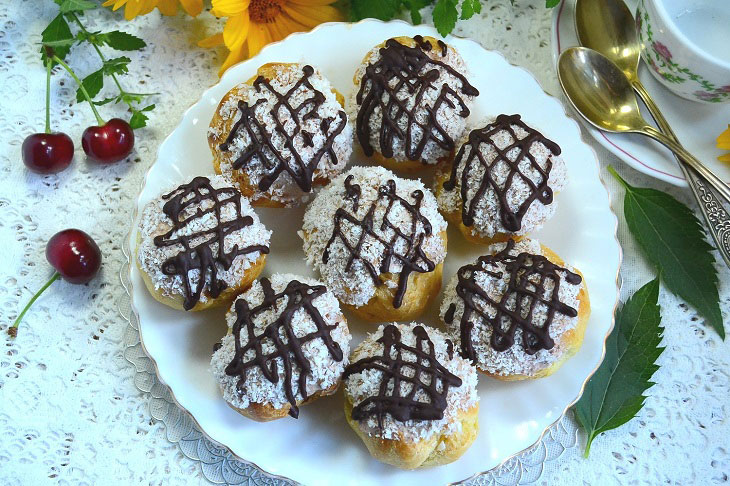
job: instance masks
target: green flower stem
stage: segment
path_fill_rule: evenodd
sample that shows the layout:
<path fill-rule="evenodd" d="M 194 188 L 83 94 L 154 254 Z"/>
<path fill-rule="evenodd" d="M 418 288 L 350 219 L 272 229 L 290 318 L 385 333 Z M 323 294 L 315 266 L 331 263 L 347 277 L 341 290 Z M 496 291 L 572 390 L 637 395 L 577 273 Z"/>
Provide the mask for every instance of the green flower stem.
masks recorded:
<path fill-rule="evenodd" d="M 18 316 L 15 320 L 12 326 L 8 329 L 8 333 L 14 338 L 17 334 L 17 330 L 20 323 L 27 311 L 34 303 L 43 292 L 53 283 L 60 278 L 60 274 L 55 271 L 51 278 L 35 293 L 31 299 L 26 305 Z"/>
<path fill-rule="evenodd" d="M 46 80 L 46 87 L 45 122 L 45 133 L 51 133 L 50 120 L 50 89 L 51 71 L 51 67 L 52 63 L 50 59 L 47 59 L 46 62 L 47 79 Z"/>
<path fill-rule="evenodd" d="M 89 104 L 96 118 L 97 122 L 99 126 L 103 126 L 106 122 L 104 120 L 99 114 L 95 106 L 91 97 L 81 81 L 72 69 L 72 68 L 61 59 L 55 55 L 51 59 L 61 65 L 71 76 L 77 83 L 82 93 Z"/>

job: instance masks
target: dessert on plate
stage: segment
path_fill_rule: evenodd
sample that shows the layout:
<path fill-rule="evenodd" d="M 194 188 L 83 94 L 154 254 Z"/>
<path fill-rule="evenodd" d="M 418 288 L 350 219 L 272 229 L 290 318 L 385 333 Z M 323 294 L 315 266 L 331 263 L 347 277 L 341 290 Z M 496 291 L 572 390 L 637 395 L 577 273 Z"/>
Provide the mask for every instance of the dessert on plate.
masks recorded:
<path fill-rule="evenodd" d="M 435 198 L 420 181 L 401 179 L 383 167 L 355 167 L 336 178 L 318 194 L 306 210 L 301 233 L 307 262 L 320 273 L 327 286 L 345 306 L 364 319 L 376 322 L 411 319 L 421 314 L 430 301 L 440 291 L 443 262 L 446 256 L 446 222 L 438 211 Z"/>
<path fill-rule="evenodd" d="M 567 171 L 558 145 L 522 121 L 520 115 L 506 115 L 502 114 L 482 127 L 471 131 L 461 142 L 460 148 L 451 166 L 436 173 L 434 188 L 440 208 L 447 220 L 457 225 L 464 236 L 470 241 L 487 244 L 513 239 L 517 240 L 538 229 L 555 213 L 556 207 L 554 196 L 567 185 Z"/>
<path fill-rule="evenodd" d="M 397 37 L 389 39 L 369 51 L 354 76 L 355 90 L 348 106 L 351 118 L 356 121 L 356 136 L 366 156 L 373 156 L 381 164 L 392 169 L 415 171 L 451 158 L 455 149 L 455 141 L 461 138 L 466 129 L 466 122 L 474 98 L 479 94 L 477 89 L 468 82 L 466 67 L 459 53 L 452 47 L 432 37 L 418 35 L 414 37 Z"/>
<path fill-rule="evenodd" d="M 245 197 L 227 180 L 221 176 L 205 177 L 199 176 L 148 203 L 142 212 L 138 234 L 137 261 L 143 279 L 149 291 L 156 300 L 175 309 L 197 311 L 216 306 L 226 306 L 260 274 L 264 266 L 271 233 L 261 222 Z"/>
<path fill-rule="evenodd" d="M 579 271 L 566 264 L 552 251 L 535 240 L 524 239 L 517 242 L 510 240 L 490 246 L 487 255 L 478 258 L 476 262 L 461 267 L 446 287 L 440 313 L 449 334 L 454 340 L 463 356 L 473 362 L 481 372 L 498 379 L 509 381 L 545 377 L 555 372 L 563 363 L 580 349 L 590 313 L 590 306 L 587 288 Z"/>
<path fill-rule="evenodd" d="M 222 339 L 211 359 L 211 368 L 227 403 L 242 415 L 257 421 L 272 421 L 287 416 L 298 417 L 300 406 L 336 392 L 348 361 L 350 335 L 345 318 L 341 313 L 337 299 L 318 281 L 289 274 L 273 274 L 270 279 L 263 278 L 254 282 L 250 289 L 238 297 L 226 316 L 229 331 Z"/>
<path fill-rule="evenodd" d="M 477 374 L 475 368 L 465 359 L 460 357 L 451 340 L 441 331 L 414 323 L 410 324 L 382 324 L 355 349 L 344 375 L 345 411 L 347 421 L 377 460 L 405 469 L 412 469 L 447 464 L 459 458 L 473 442 L 478 432 L 478 413 Z"/>
<path fill-rule="evenodd" d="M 225 175 L 238 184 L 242 193 L 251 199 L 254 206 L 295 207 L 305 203 L 314 187 L 326 184 L 328 180 L 343 170 L 352 152 L 352 129 L 342 105 L 344 100 L 319 70 L 309 65 L 293 63 L 269 63 L 260 67 L 255 77 L 234 87 L 223 97 L 212 119 L 208 132 L 208 140 L 214 159 L 213 164 L 217 173 Z"/>

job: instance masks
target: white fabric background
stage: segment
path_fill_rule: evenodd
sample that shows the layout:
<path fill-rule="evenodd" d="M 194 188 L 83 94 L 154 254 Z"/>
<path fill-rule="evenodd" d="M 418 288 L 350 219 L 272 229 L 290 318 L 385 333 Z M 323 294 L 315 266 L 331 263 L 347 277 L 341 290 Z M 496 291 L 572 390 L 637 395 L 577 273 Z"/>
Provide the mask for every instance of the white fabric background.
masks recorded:
<path fill-rule="evenodd" d="M 58 8 L 49 0 L 0 1 L 0 336 L 0 484 L 208 484 L 199 464 L 187 457 L 167 438 L 165 425 L 152 419 L 149 396 L 135 388 L 136 370 L 122 357 L 129 327 L 118 313 L 117 302 L 125 295 L 117 277 L 124 258 L 120 248 L 143 175 L 154 160 L 158 144 L 175 127 L 185 109 L 198 99 L 203 89 L 216 82 L 222 53 L 195 48 L 194 42 L 211 32 L 217 22 L 206 13 L 198 19 L 162 18 L 156 13 L 127 24 L 108 12 L 94 12 L 85 20 L 91 30 L 112 30 L 119 26 L 146 39 L 149 48 L 132 54 L 132 73 L 121 81 L 131 91 L 159 91 L 149 127 L 138 131 L 135 153 L 128 160 L 106 168 L 87 163 L 80 148 L 81 132 L 94 121 L 88 106 L 74 104 L 75 83 L 63 73 L 54 73 L 52 85 L 52 127 L 70 134 L 78 148 L 72 167 L 58 175 L 42 177 L 24 170 L 19 150 L 24 136 L 44 129 L 44 71 L 37 54 L 40 33 Z M 483 478 L 478 483 L 601 484 L 725 484 L 729 475 L 730 356 L 727 345 L 701 324 L 693 311 L 662 289 L 661 298 L 666 347 L 645 408 L 629 424 L 596 439 L 589 460 L 582 459 L 583 434 L 575 435 L 575 425 L 569 418 L 539 451 L 512 462 L 509 469 Z M 480 17 L 460 23 L 455 33 L 477 39 L 487 48 L 502 51 L 511 62 L 527 67 L 550 93 L 559 94 L 550 51 L 550 12 L 543 7 L 544 0 L 488 0 Z M 4 331 L 30 297 L 52 273 L 44 258 L 45 243 L 52 234 L 66 227 L 78 227 L 90 233 L 99 243 L 105 258 L 102 273 L 86 287 L 57 282 L 28 313 L 16 340 L 10 340 Z M 687 192 L 653 180 L 630 169 L 586 136 L 586 140 L 596 148 L 617 214 L 621 214 L 622 192 L 604 167 L 613 164 L 630 183 L 662 189 L 694 207 Z M 620 216 L 619 239 L 624 250 L 622 299 L 652 278 Z M 82 75 L 98 68 L 98 61 L 90 48 L 76 48 L 70 62 Z M 730 272 L 720 267 L 722 310 L 728 317 Z M 123 115 L 123 107 L 102 107 L 103 116 Z"/>

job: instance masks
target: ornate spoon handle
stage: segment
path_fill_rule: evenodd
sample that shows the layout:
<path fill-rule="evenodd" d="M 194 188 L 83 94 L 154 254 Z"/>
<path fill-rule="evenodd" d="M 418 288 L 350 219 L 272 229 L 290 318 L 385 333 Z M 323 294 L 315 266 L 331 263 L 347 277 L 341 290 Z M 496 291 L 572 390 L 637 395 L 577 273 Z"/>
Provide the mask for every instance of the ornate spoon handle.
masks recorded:
<path fill-rule="evenodd" d="M 679 165 L 698 204 L 707 226 L 719 252 L 728 267 L 730 267 L 730 216 L 723 206 L 722 202 L 717 197 L 715 192 L 700 175 L 675 154 Z M 635 90 L 647 107 L 662 133 L 674 141 L 679 142 L 676 136 L 661 112 L 639 80 L 635 79 L 632 84 Z"/>

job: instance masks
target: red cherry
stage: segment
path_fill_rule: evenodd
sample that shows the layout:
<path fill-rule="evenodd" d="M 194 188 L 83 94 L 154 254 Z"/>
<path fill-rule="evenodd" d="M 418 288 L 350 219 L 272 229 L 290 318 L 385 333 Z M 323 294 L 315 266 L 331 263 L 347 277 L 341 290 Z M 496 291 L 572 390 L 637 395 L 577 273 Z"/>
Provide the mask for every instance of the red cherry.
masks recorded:
<path fill-rule="evenodd" d="M 101 163 L 112 163 L 126 158 L 132 150 L 134 145 L 134 134 L 132 128 L 126 121 L 117 118 L 113 118 L 101 126 L 91 126 L 84 130 L 82 137 L 82 147 L 87 156 Z"/>
<path fill-rule="evenodd" d="M 42 174 L 48 174 L 57 173 L 67 168 L 70 164 L 72 160 L 74 152 L 74 146 L 73 142 L 69 136 L 60 132 L 52 133 L 35 133 L 25 138 L 22 145 L 22 158 L 24 163 L 31 171 Z"/>
<path fill-rule="evenodd" d="M 73 229 L 68 229 L 55 234 L 48 242 L 46 248 L 46 257 L 49 262 L 66 281 L 75 284 L 87 283 L 96 275 L 100 267 L 102 256 L 98 246 L 90 236 L 81 230 Z"/>

